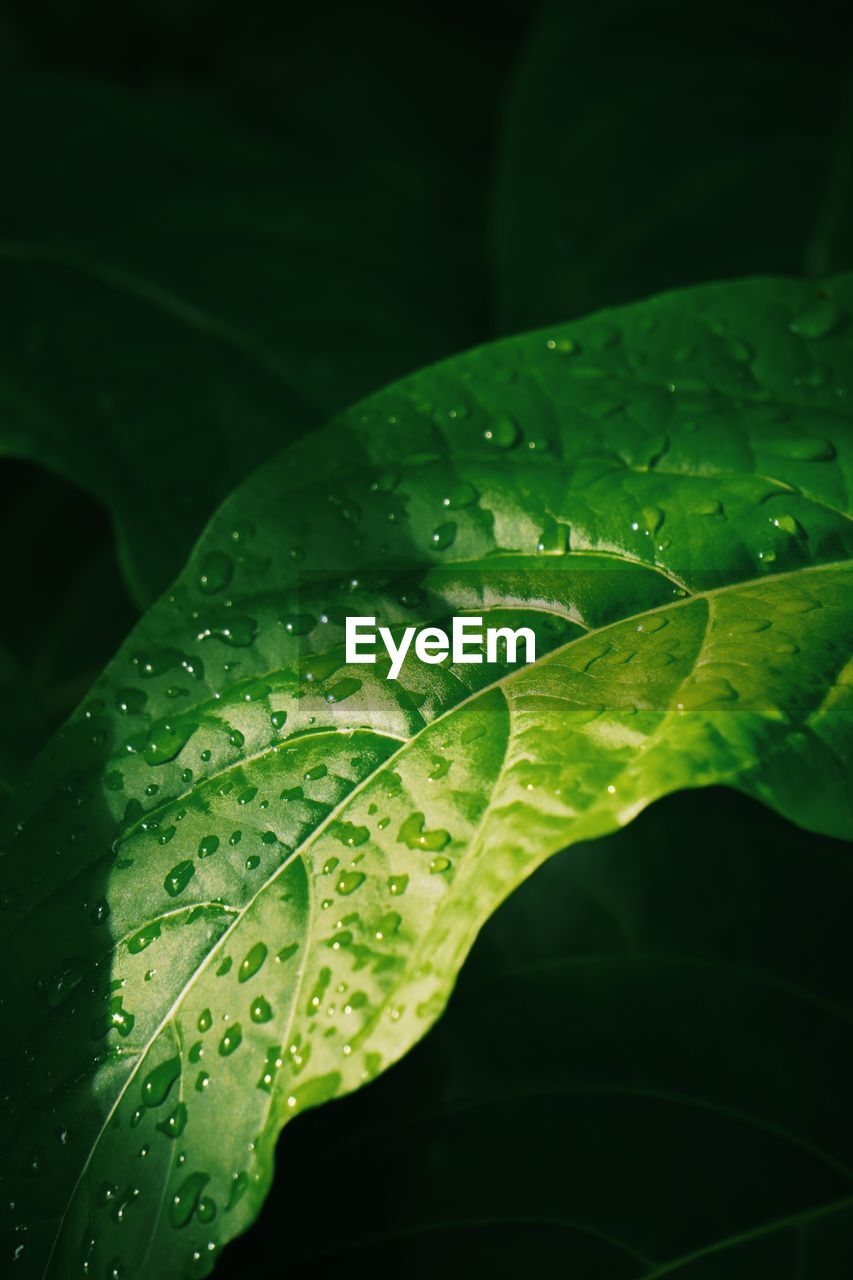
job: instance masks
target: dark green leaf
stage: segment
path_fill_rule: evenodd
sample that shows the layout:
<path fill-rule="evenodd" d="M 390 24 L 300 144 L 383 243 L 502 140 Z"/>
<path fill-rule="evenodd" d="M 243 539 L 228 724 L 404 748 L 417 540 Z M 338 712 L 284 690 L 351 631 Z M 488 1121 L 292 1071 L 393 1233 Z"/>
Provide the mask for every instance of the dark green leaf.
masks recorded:
<path fill-rule="evenodd" d="M 8 78 L 0 96 L 5 192 L 0 231 L 0 278 L 4 295 L 0 405 L 0 453 L 37 460 L 90 489 L 115 515 L 126 573 L 138 597 L 151 600 L 175 574 L 208 515 L 233 486 L 271 453 L 363 394 L 469 342 L 477 289 L 460 289 L 462 262 L 471 260 L 468 223 L 453 210 L 454 232 L 447 231 L 447 191 L 455 173 L 430 138 L 413 145 L 396 115 L 389 125 L 375 105 L 343 107 L 344 84 L 303 83 L 262 131 L 243 133 L 218 112 L 165 93 L 142 98 L 74 82 Z"/>
<path fill-rule="evenodd" d="M 0 802 L 4 802 L 46 739 L 48 732 L 44 711 L 14 657 L 0 645 L 0 703 L 3 709 L 3 722 L 0 731 Z"/>
<path fill-rule="evenodd" d="M 768 272 L 823 275 L 853 267 L 853 90 L 850 16 L 832 0 L 818 0 L 805 20 L 770 1 L 689 6 L 674 0 L 607 0 L 590 6 L 555 2 L 546 5 L 522 62 L 509 105 L 494 223 L 500 321 L 504 330 L 519 330 L 697 281 Z"/>
<path fill-rule="evenodd" d="M 7 1010 L 14 1031 L 4 1123 L 17 1225 L 26 1225 L 21 1276 L 124 1264 L 157 1278 L 210 1267 L 218 1247 L 252 1221 L 270 1183 L 275 1138 L 288 1117 L 370 1079 L 414 1044 L 439 1015 L 475 934 L 503 899 L 554 851 L 625 825 L 654 799 L 681 788 L 727 782 L 819 832 L 850 834 L 851 437 L 849 406 L 851 278 L 818 289 L 779 279 L 697 289 L 478 350 L 391 387 L 261 469 L 218 512 L 173 590 L 150 611 L 24 787 L 7 847 L 4 964 L 28 974 Z M 539 660 L 529 667 L 406 663 L 397 682 L 381 666 L 346 666 L 341 642 L 345 615 L 375 615 L 392 627 L 461 612 L 536 628 Z"/>

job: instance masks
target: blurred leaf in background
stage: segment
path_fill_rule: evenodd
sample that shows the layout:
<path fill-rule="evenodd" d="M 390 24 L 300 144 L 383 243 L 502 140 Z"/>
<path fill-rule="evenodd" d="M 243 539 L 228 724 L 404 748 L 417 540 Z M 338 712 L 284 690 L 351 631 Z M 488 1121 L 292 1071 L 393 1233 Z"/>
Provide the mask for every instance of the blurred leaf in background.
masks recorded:
<path fill-rule="evenodd" d="M 505 109 L 506 130 L 493 221 L 500 327 L 505 333 L 562 320 L 659 291 L 707 280 L 766 273 L 827 275 L 850 266 L 853 252 L 853 11 L 834 0 L 821 0 L 808 10 L 767 0 L 754 3 L 684 4 L 674 0 L 608 0 L 595 4 L 556 3 L 546 3 L 520 63 Z"/>
<path fill-rule="evenodd" d="M 0 646 L 0 699 L 3 705 L 4 721 L 0 739 L 0 804 L 11 794 L 48 733 L 46 718 L 37 698 L 17 660 L 5 647 Z"/>
<path fill-rule="evenodd" d="M 0 452 L 40 461 L 88 488 L 115 514 L 122 563 L 136 599 L 150 601 L 171 581 L 208 515 L 249 470 L 303 431 L 403 373 L 466 346 L 484 333 L 483 235 L 486 166 L 469 158 L 482 154 L 482 102 L 497 76 L 488 63 L 470 59 L 472 32 L 455 41 L 439 22 L 389 11 L 363 33 L 360 16 L 341 10 L 293 32 L 273 23 L 272 39 L 237 37 L 223 82 L 118 87 L 78 77 L 6 76 L 0 100 L 6 185 L 0 216 L 0 271 L 5 300 L 0 348 Z M 24 30 L 38 49 L 41 33 Z M 48 63 L 57 57 L 47 39 Z"/>

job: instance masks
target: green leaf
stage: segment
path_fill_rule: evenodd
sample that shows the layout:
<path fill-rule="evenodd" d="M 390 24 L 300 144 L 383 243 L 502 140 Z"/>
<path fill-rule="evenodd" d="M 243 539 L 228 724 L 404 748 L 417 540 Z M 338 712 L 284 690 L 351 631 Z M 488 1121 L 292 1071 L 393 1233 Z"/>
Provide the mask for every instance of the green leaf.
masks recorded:
<path fill-rule="evenodd" d="M 0 734 L 0 801 L 5 801 L 47 737 L 48 732 L 43 708 L 13 655 L 0 644 L 0 699 L 3 709 L 3 728 Z"/>
<path fill-rule="evenodd" d="M 111 525 L 103 508 L 82 490 L 36 466 L 10 459 L 0 461 L 0 537 L 3 588 L 10 606 L 3 611 L 2 640 L 20 665 L 22 678 L 40 709 L 27 713 L 31 743 L 43 745 L 74 710 L 139 616 L 131 604 L 115 557 Z M 9 733 L 9 757 L 21 756 L 22 746 L 17 730 Z M 27 763 L 22 757 L 18 771 Z"/>
<path fill-rule="evenodd" d="M 0 453 L 36 460 L 89 489 L 113 512 L 129 580 L 138 598 L 150 602 L 173 578 L 208 516 L 241 478 L 286 443 L 391 379 L 468 343 L 473 322 L 458 294 L 470 258 L 463 219 L 449 233 L 435 168 L 449 180 L 453 170 L 433 154 L 428 136 L 413 144 L 377 111 L 342 107 L 337 84 L 318 96 L 317 82 L 290 88 L 288 109 L 242 130 L 216 109 L 166 93 L 132 96 L 103 87 L 51 79 L 6 78 L 0 96 L 6 193 L 0 230 L 0 281 L 5 299 L 0 362 Z"/>
<path fill-rule="evenodd" d="M 703 9 L 669 0 L 608 0 L 594 5 L 546 4 L 530 39 L 509 99 L 493 222 L 500 327 L 513 332 L 698 281 L 764 273 L 824 275 L 853 268 L 853 169 L 853 87 L 849 61 L 850 29 L 831 0 L 820 0 L 806 22 L 779 20 L 778 6 L 767 0 L 748 6 L 730 2 Z"/>
<path fill-rule="evenodd" d="M 407 1050 L 437 1018 L 478 929 L 510 891 L 556 850 L 624 826 L 654 799 L 681 788 L 728 783 L 815 831 L 849 836 L 851 544 L 850 318 L 853 280 L 845 277 L 818 289 L 782 279 L 701 288 L 478 350 L 394 385 L 265 466 L 219 510 L 174 588 L 149 612 L 23 789 L 6 848 L 4 964 L 28 972 L 7 1009 L 14 1032 L 4 1126 L 17 1224 L 26 1226 L 21 1275 L 130 1264 L 143 1276 L 208 1270 L 219 1246 L 251 1223 L 271 1181 L 275 1138 L 288 1117 L 368 1081 Z M 374 615 L 392 627 L 462 613 L 536 629 L 536 663 L 428 666 L 408 659 L 398 681 L 385 680 L 386 666 L 345 666 L 343 618 Z"/>
<path fill-rule="evenodd" d="M 853 1065 L 849 915 L 853 869 L 850 846 L 804 833 L 735 793 L 713 788 L 663 799 L 619 834 L 559 854 L 522 886 L 486 925 L 464 966 L 445 1015 L 424 1042 L 373 1086 L 338 1106 L 319 1109 L 287 1130 L 279 1150 L 282 1176 L 250 1236 L 225 1250 L 220 1279 L 258 1280 L 271 1269 L 286 1238 L 290 1266 L 359 1274 L 371 1259 L 390 1256 L 415 1280 L 449 1270 L 635 1280 L 796 1276 L 801 1280 L 840 1280 L 847 1276 L 853 1235 L 853 1137 L 849 1122 L 849 1082 Z M 332 1206 L 318 1189 L 327 1185 L 330 1169 L 358 1169 Z"/>

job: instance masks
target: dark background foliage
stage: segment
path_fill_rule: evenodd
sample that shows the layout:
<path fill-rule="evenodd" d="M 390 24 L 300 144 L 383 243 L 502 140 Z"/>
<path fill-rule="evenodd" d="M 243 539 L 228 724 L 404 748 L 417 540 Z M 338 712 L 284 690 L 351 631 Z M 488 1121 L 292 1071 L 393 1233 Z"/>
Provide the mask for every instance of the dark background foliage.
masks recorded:
<path fill-rule="evenodd" d="M 31 230 L 50 246 L 139 223 L 149 238 L 142 266 L 184 297 L 194 283 L 193 209 L 203 209 L 225 159 L 217 141 L 203 161 L 177 145 L 161 167 L 158 128 L 195 111 L 263 151 L 263 208 L 228 274 L 232 242 L 223 241 L 223 275 L 204 280 L 206 306 L 231 310 L 258 349 L 284 351 L 284 384 L 226 469 L 195 465 L 207 442 L 205 365 L 182 386 L 155 367 L 143 371 L 143 397 L 153 411 L 123 422 L 133 467 L 155 474 L 168 449 L 183 510 L 172 525 L 169 484 L 130 491 L 136 523 L 108 510 L 88 386 L 111 373 L 131 321 L 108 308 L 82 374 L 62 344 L 73 320 L 56 320 L 55 359 L 35 357 L 30 373 L 60 425 L 48 448 L 5 447 L 0 467 L 0 547 L 4 585 L 0 678 L 9 705 L 0 753 L 3 786 L 71 710 L 152 595 L 166 586 L 216 502 L 268 452 L 396 376 L 480 341 L 700 280 L 768 272 L 819 275 L 853 266 L 853 24 L 848 5 L 610 0 L 599 4 L 447 3 L 293 6 L 201 0 L 130 0 L 79 4 L 7 2 L 0 6 L 0 63 L 10 95 L 3 113 L 5 189 L 0 205 L 0 240 L 16 242 Z M 806 836 L 731 795 L 675 796 L 618 837 L 558 857 L 500 911 L 476 947 L 445 1021 L 406 1061 L 360 1095 L 301 1119 L 281 1140 L 279 1184 L 256 1231 L 225 1253 L 222 1276 L 274 1276 L 314 1261 L 427 1275 L 455 1266 L 597 1278 L 663 1274 L 664 1259 L 687 1257 L 677 1272 L 692 1276 L 846 1276 L 840 1213 L 815 1210 L 850 1195 L 853 1134 L 842 1101 L 853 1053 L 845 939 L 852 865 L 843 846 Z M 12 285 L 2 323 L 10 384 L 25 360 L 18 335 L 31 304 Z M 112 125 L 106 98 L 66 118 L 57 104 L 84 84 L 123 95 L 133 126 Z M 183 244 L 158 239 L 158 184 L 189 211 Z M 145 572 L 127 573 L 126 541 L 151 528 Z M 20 103 L 47 76 L 55 105 L 39 120 Z M 173 406 L 172 443 L 148 450 L 152 421 Z M 263 237 L 279 219 L 283 268 Z"/>

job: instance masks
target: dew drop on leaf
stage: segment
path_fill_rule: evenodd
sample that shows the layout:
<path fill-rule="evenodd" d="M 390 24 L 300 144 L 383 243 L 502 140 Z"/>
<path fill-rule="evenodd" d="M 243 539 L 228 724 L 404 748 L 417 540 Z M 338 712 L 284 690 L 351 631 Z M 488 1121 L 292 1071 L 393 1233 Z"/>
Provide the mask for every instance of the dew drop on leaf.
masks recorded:
<path fill-rule="evenodd" d="M 199 567 L 198 582 L 199 589 L 206 594 L 214 594 L 228 587 L 233 575 L 233 561 L 226 553 L 219 551 L 211 551 L 203 556 Z"/>
<path fill-rule="evenodd" d="M 146 1076 L 142 1085 L 142 1101 L 146 1107 L 158 1107 L 164 1102 L 173 1086 L 180 1076 L 181 1068 L 180 1058 L 176 1056 L 161 1063 Z"/>
<path fill-rule="evenodd" d="M 520 437 L 520 428 L 515 419 L 508 415 L 501 415 L 493 420 L 483 433 L 484 439 L 490 444 L 499 449 L 506 450 L 516 444 Z"/>
<path fill-rule="evenodd" d="M 440 551 L 445 550 L 451 546 L 455 540 L 457 529 L 455 522 L 448 521 L 439 525 L 433 532 L 431 536 L 431 541 L 433 548 Z"/>
<path fill-rule="evenodd" d="M 238 975 L 238 981 L 242 983 L 246 982 L 260 970 L 266 959 L 268 952 L 267 946 L 262 942 L 257 942 L 250 949 L 239 966 Z"/>
<path fill-rule="evenodd" d="M 265 1023 L 271 1020 L 273 1016 L 272 1008 L 267 1000 L 263 996 L 258 996 L 252 1003 L 250 1007 L 250 1016 L 252 1021 L 260 1024 Z"/>
<path fill-rule="evenodd" d="M 239 1023 L 235 1023 L 224 1032 L 219 1044 L 219 1053 L 223 1056 L 229 1056 L 238 1048 L 242 1041 L 242 1031 Z"/>
<path fill-rule="evenodd" d="M 833 299 L 825 298 L 816 301 L 810 306 L 800 311 L 789 326 L 793 332 L 806 339 L 818 340 L 828 336 L 841 324 L 844 314 L 840 306 Z"/>
<path fill-rule="evenodd" d="M 195 873 L 195 865 L 189 860 L 178 863 L 167 875 L 164 881 L 164 888 L 169 895 L 174 897 L 179 895 L 187 886 Z"/>

